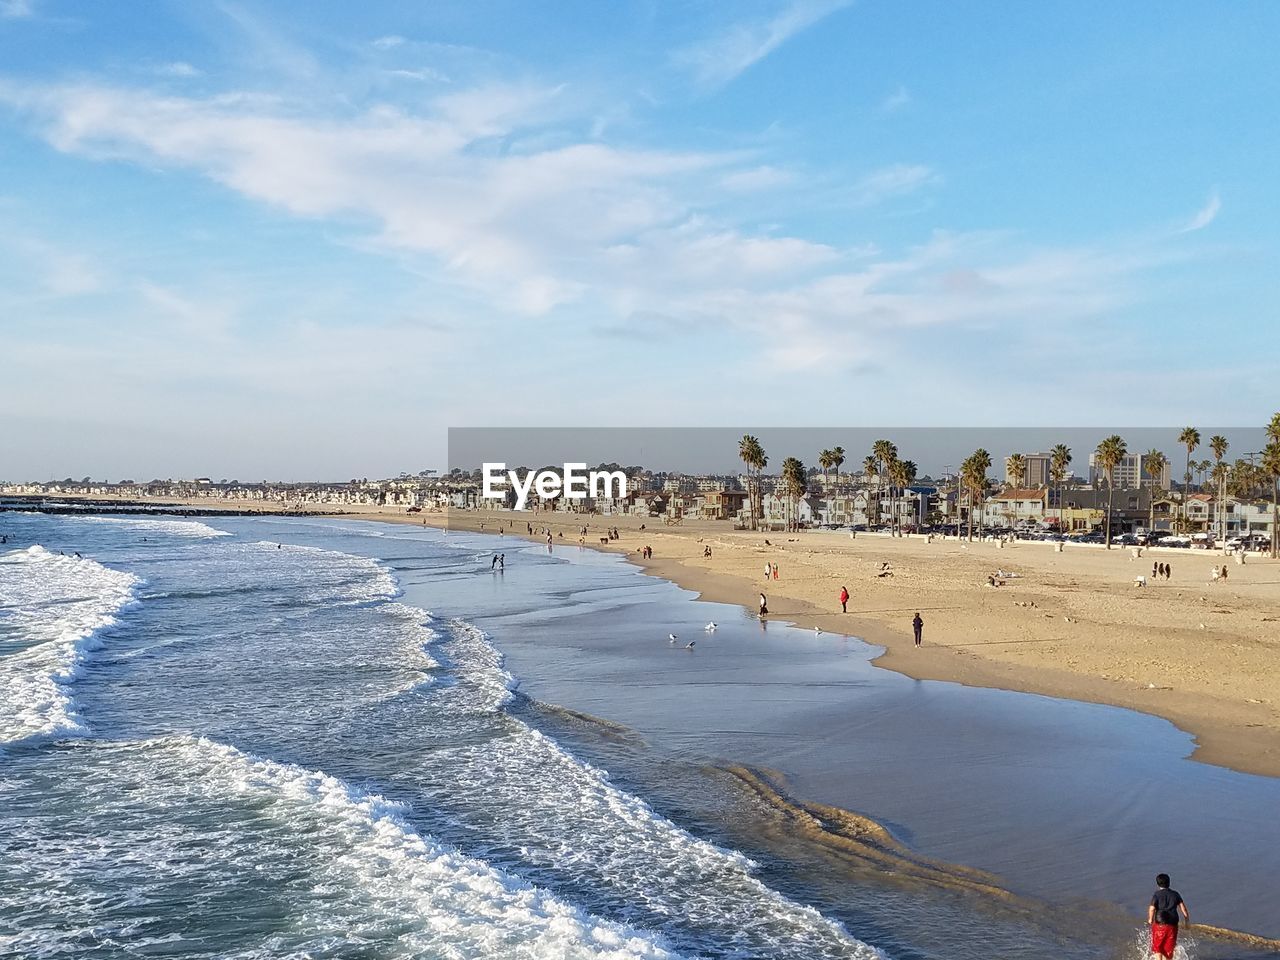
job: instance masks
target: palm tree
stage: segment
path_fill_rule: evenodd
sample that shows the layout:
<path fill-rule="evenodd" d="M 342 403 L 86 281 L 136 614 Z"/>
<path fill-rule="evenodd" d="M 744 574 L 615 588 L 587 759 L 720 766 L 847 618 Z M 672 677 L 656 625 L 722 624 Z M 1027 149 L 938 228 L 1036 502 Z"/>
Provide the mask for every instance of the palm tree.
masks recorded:
<path fill-rule="evenodd" d="M 1149 515 L 1148 534 L 1154 526 L 1154 503 L 1156 490 L 1160 487 L 1159 480 L 1168 464 L 1168 460 L 1165 454 L 1157 448 L 1150 448 L 1142 457 L 1142 466 L 1149 476 L 1153 478 L 1152 490 L 1149 505 Z"/>
<path fill-rule="evenodd" d="M 1052 449 L 1050 455 L 1050 478 L 1058 489 L 1059 511 L 1059 533 L 1063 533 L 1063 510 L 1061 497 L 1062 493 L 1062 487 L 1065 482 L 1072 459 L 1071 449 L 1064 444 L 1057 444 Z"/>
<path fill-rule="evenodd" d="M 986 474 L 991 465 L 991 459 L 989 454 L 984 448 L 979 448 L 964 461 L 961 466 L 961 478 L 970 497 L 970 507 L 968 517 L 968 540 L 972 542 L 973 522 L 973 515 L 975 503 L 975 498 L 980 498 L 985 491 L 987 484 L 987 478 Z"/>
<path fill-rule="evenodd" d="M 1114 471 L 1126 454 L 1127 450 L 1125 442 L 1119 435 L 1111 435 L 1099 444 L 1095 452 L 1098 463 L 1105 475 L 1107 481 L 1108 497 L 1108 506 L 1105 521 L 1105 543 L 1108 550 L 1111 544 L 1111 520 L 1114 480 Z"/>
<path fill-rule="evenodd" d="M 829 489 L 827 483 L 827 471 L 832 465 L 834 461 L 834 452 L 830 449 L 823 449 L 818 456 L 818 462 L 822 473 L 823 481 L 823 490 L 824 494 L 827 498 L 828 506 L 831 502 Z M 831 512 L 828 508 L 828 512 L 827 521 L 831 522 Z"/>
<path fill-rule="evenodd" d="M 870 478 L 878 474 L 878 464 L 874 455 L 868 455 L 864 460 L 862 466 L 864 481 L 867 485 L 868 501 L 868 506 L 866 510 L 866 519 L 868 527 L 872 526 L 876 523 L 872 519 L 870 503 L 871 483 Z M 877 502 L 877 521 L 878 519 L 878 500 Z"/>
<path fill-rule="evenodd" d="M 1276 412 L 1271 419 L 1266 429 L 1268 442 L 1263 452 L 1262 463 L 1262 470 L 1271 476 L 1273 509 L 1271 547 L 1271 556 L 1275 560 L 1280 549 L 1280 412 Z"/>
<path fill-rule="evenodd" d="M 1020 453 L 1015 453 L 1006 458 L 1006 475 L 1010 478 L 1012 485 L 1015 489 L 1021 489 L 1027 469 L 1025 456 Z"/>
<path fill-rule="evenodd" d="M 1187 499 L 1189 495 L 1192 476 L 1191 469 L 1191 455 L 1201 442 L 1201 438 L 1199 432 L 1196 428 L 1188 426 L 1183 429 L 1179 435 L 1178 442 L 1185 447 L 1187 451 L 1185 479 L 1183 494 L 1183 532 L 1186 533 L 1189 528 L 1189 523 L 1187 517 Z"/>
<path fill-rule="evenodd" d="M 880 482 L 884 477 L 885 471 L 889 464 L 897 458 L 897 448 L 892 442 L 886 439 L 878 439 L 873 444 L 870 458 L 874 461 L 873 473 L 877 476 L 876 493 L 876 523 L 880 520 L 881 507 L 880 502 Z"/>
<path fill-rule="evenodd" d="M 905 493 L 907 487 L 914 483 L 918 475 L 918 468 L 914 461 L 906 460 L 896 460 L 891 467 L 892 482 Z M 900 531 L 901 525 L 899 519 L 898 526 Z M 895 516 L 899 515 L 895 511 Z"/>
<path fill-rule="evenodd" d="M 845 452 L 842 446 L 837 446 L 831 449 L 831 463 L 835 470 L 835 490 L 838 496 L 839 490 L 839 472 L 845 461 Z"/>
<path fill-rule="evenodd" d="M 788 457 L 783 462 L 781 472 L 783 489 L 787 497 L 789 517 L 787 525 L 789 529 L 798 529 L 798 501 L 807 493 L 808 479 L 806 470 L 802 462 L 798 458 Z"/>
<path fill-rule="evenodd" d="M 1224 551 L 1225 549 L 1225 482 L 1226 472 L 1222 462 L 1229 448 L 1229 441 L 1221 435 L 1214 435 L 1208 442 L 1214 458 L 1214 478 L 1217 482 L 1218 495 L 1217 499 L 1218 525 L 1218 537 L 1224 541 Z"/>
<path fill-rule="evenodd" d="M 744 435 L 739 444 L 739 455 L 746 468 L 751 528 L 754 530 L 758 528 L 759 475 L 768 463 L 768 458 L 759 440 L 753 435 Z M 755 479 L 753 484 L 753 470 Z"/>

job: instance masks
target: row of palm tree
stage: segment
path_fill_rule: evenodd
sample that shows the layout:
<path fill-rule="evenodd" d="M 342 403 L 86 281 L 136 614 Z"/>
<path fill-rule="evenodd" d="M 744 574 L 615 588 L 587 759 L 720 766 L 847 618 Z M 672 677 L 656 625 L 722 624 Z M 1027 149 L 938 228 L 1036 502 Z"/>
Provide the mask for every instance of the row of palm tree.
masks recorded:
<path fill-rule="evenodd" d="M 1271 556 L 1280 555 L 1280 411 L 1272 417 L 1266 429 L 1267 442 L 1258 465 L 1241 459 L 1230 465 L 1224 460 L 1231 445 L 1225 437 L 1216 434 L 1207 441 L 1214 461 L 1193 462 L 1192 457 L 1203 441 L 1199 429 L 1189 426 L 1182 429 L 1177 442 L 1186 449 L 1181 525 L 1189 529 L 1187 503 L 1195 468 L 1201 472 L 1202 485 L 1207 474 L 1217 485 L 1219 507 L 1216 522 L 1220 538 L 1225 535 L 1225 500 L 1228 493 L 1249 496 L 1269 480 L 1273 512 Z M 897 446 L 887 439 L 878 439 L 863 462 L 864 474 L 876 477 L 874 514 L 880 516 L 882 487 L 887 488 L 890 501 L 891 532 L 900 533 L 898 498 L 918 478 L 916 463 L 899 458 Z M 751 529 L 757 528 L 761 513 L 760 477 L 770 461 L 758 438 L 746 434 L 739 443 L 739 456 L 745 466 Z M 991 456 L 980 447 L 961 464 L 957 490 L 968 495 L 968 535 L 971 540 L 974 508 L 982 503 L 987 491 Z M 1115 469 L 1127 454 L 1127 443 L 1115 433 L 1100 442 L 1094 454 L 1107 484 L 1108 496 L 1104 538 L 1110 547 Z M 807 493 L 808 477 L 802 462 L 793 456 L 784 460 L 782 491 L 788 499 L 789 527 L 798 521 L 798 502 Z M 1052 497 L 1058 504 L 1060 529 L 1063 524 L 1062 492 L 1072 463 L 1072 452 L 1065 444 L 1056 444 L 1050 452 L 1049 475 Z M 836 490 L 839 486 L 839 472 L 846 459 L 844 448 L 838 446 L 820 451 L 817 458 L 825 481 L 829 469 L 835 469 Z M 1152 448 L 1141 456 L 1141 467 L 1151 478 L 1161 478 L 1170 461 L 1162 451 Z M 1026 480 L 1027 458 L 1018 452 L 1006 460 L 1007 475 L 1016 488 Z M 1148 525 L 1154 526 L 1154 496 Z"/>

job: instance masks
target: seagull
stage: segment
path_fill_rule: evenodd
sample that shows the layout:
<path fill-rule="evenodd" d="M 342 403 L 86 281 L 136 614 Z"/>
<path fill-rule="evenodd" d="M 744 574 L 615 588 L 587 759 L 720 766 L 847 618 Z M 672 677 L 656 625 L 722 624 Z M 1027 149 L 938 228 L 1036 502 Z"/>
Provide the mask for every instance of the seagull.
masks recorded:
<path fill-rule="evenodd" d="M 823 632 L 820 627 L 816 626 L 815 625 L 814 630 L 815 634 L 820 634 Z"/>
<path fill-rule="evenodd" d="M 686 650 L 693 650 L 696 642 L 697 641 L 691 640 L 685 647 Z"/>
<path fill-rule="evenodd" d="M 668 637 L 670 643 L 674 643 L 678 640 L 678 636 L 673 633 L 669 633 Z"/>
<path fill-rule="evenodd" d="M 706 632 L 713 632 L 717 629 L 717 625 L 713 620 L 712 622 L 708 622 L 704 628 Z"/>

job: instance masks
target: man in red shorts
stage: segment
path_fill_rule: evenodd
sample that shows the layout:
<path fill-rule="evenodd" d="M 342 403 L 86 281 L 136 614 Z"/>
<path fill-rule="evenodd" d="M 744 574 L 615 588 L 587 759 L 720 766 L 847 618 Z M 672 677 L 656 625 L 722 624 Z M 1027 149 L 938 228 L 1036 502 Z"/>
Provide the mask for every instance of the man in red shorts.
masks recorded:
<path fill-rule="evenodd" d="M 1170 889 L 1170 877 L 1162 872 L 1156 878 L 1157 889 L 1154 894 L 1149 905 L 1147 921 L 1151 928 L 1151 947 L 1153 955 L 1168 960 L 1173 957 L 1177 942 L 1179 926 L 1179 911 L 1189 926 L 1190 922 L 1189 913 L 1184 900 L 1177 891 Z"/>

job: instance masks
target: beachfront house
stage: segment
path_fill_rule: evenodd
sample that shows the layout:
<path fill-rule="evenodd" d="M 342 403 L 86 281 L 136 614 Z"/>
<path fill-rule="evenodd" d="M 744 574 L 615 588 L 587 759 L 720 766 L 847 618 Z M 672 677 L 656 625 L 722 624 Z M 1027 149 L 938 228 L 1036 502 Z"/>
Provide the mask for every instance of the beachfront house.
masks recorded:
<path fill-rule="evenodd" d="M 991 525 L 1008 527 L 1036 525 L 1045 523 L 1048 498 L 1047 488 L 1009 488 L 988 499 L 986 506 L 988 521 Z"/>
<path fill-rule="evenodd" d="M 1183 506 L 1183 514 L 1187 527 L 1186 532 L 1204 532 L 1213 530 L 1215 520 L 1214 499 L 1212 495 L 1203 493 L 1197 493 L 1186 496 Z"/>
<path fill-rule="evenodd" d="M 721 520 L 734 520 L 739 516 L 745 507 L 748 494 L 743 490 L 722 489 L 704 493 L 701 500 L 699 513 L 702 519 Z"/>

